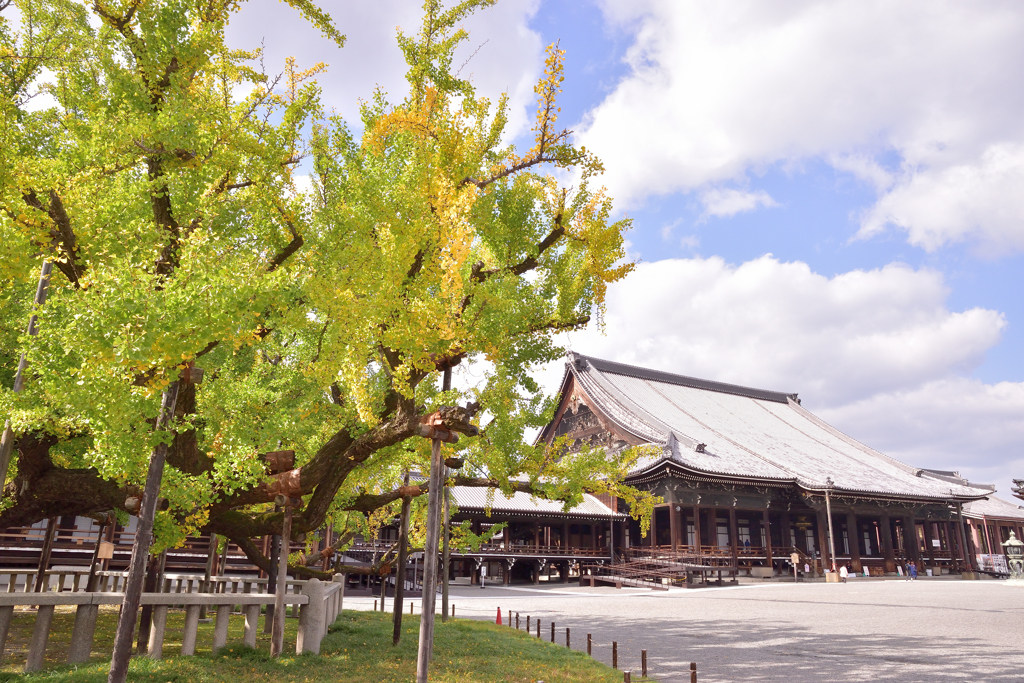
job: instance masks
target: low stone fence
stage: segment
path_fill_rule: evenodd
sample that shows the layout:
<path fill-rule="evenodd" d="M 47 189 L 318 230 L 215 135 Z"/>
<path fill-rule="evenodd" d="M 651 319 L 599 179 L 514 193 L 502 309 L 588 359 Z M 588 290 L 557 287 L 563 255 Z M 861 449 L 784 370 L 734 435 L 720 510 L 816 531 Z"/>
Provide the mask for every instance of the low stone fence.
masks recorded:
<path fill-rule="evenodd" d="M 227 575 L 210 577 L 210 590 L 202 590 L 204 579 L 201 574 L 165 573 L 161 592 L 189 593 L 204 592 L 215 593 L 238 592 L 266 592 L 268 579 L 251 576 Z M 45 572 L 43 591 L 69 592 L 85 591 L 88 576 L 88 569 L 50 569 Z M 0 592 L 14 593 L 19 592 L 28 593 L 33 591 L 39 570 L 11 569 L 0 569 Z M 118 592 L 122 590 L 127 579 L 127 571 L 97 571 L 96 592 Z M 289 579 L 287 583 L 290 590 L 294 592 L 300 591 L 305 580 Z"/>
<path fill-rule="evenodd" d="M 229 617 L 237 604 L 245 614 L 244 643 L 252 647 L 256 646 L 257 626 L 261 606 L 274 604 L 274 594 L 254 592 L 195 593 L 190 592 L 143 593 L 141 605 L 153 605 L 153 611 L 147 655 L 158 660 L 162 655 L 168 609 L 175 606 L 185 608 L 185 621 L 182 642 L 182 656 L 189 656 L 195 653 L 201 607 L 214 608 L 216 614 L 212 646 L 215 651 L 227 644 Z M 38 606 L 25 671 L 39 670 L 42 666 L 54 612 L 57 605 L 77 606 L 68 659 L 69 664 L 87 662 L 92 647 L 99 605 L 117 605 L 123 602 L 124 593 L 106 592 L 51 592 L 30 592 L 0 593 L 0 657 L 4 649 L 16 606 Z M 286 593 L 284 603 L 299 607 L 299 620 L 296 653 L 319 653 L 321 640 L 342 609 L 344 593 L 344 576 L 336 575 L 333 581 L 326 583 L 316 579 L 301 581 L 301 592 Z"/>

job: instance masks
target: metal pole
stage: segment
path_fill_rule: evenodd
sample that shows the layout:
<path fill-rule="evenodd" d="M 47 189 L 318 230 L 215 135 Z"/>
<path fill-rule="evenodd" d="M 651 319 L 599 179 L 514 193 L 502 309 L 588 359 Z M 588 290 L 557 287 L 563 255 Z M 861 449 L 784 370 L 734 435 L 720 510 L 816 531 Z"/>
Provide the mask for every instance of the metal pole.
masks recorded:
<path fill-rule="evenodd" d="M 146 570 L 146 562 L 152 540 L 153 525 L 167 451 L 167 444 L 161 441 L 154 449 L 149 462 L 146 481 L 125 590 L 125 594 L 115 637 L 108 683 L 125 683 L 132 649 L 132 643 Z M 180 381 L 173 381 L 163 393 L 162 408 L 153 432 L 161 432 L 166 430 L 174 415 Z"/>
<path fill-rule="evenodd" d="M 406 565 L 408 561 L 408 537 L 411 497 L 404 496 L 401 510 L 399 540 L 399 550 L 397 564 L 395 597 L 393 603 L 394 615 L 393 646 L 397 646 L 401 638 L 402 612 L 404 601 L 404 587 L 406 571 Z M 404 479 L 404 485 L 409 486 L 409 474 L 407 470 Z"/>
<path fill-rule="evenodd" d="M 284 601 L 287 588 L 287 564 L 289 552 L 292 517 L 292 506 L 290 500 L 286 500 L 284 506 L 283 530 L 281 536 L 281 549 L 279 555 L 279 561 L 277 581 L 277 591 L 275 595 L 271 649 L 271 655 L 276 658 L 283 653 L 284 625 L 285 616 Z"/>
<path fill-rule="evenodd" d="M 836 563 L 836 558 L 833 534 L 833 527 L 830 497 L 830 492 L 833 486 L 833 481 L 829 476 L 826 480 L 826 489 L 825 494 L 827 513 L 827 527 L 831 564 L 833 573 L 837 570 Z"/>
<path fill-rule="evenodd" d="M 427 683 L 429 664 L 432 653 L 438 558 L 438 547 L 443 477 L 443 464 L 439 439 L 433 439 L 431 451 L 431 474 L 428 495 L 427 527 L 424 548 L 424 564 L 421 605 L 421 618 L 417 658 L 417 683 Z M 451 369 L 444 369 L 443 390 L 450 390 Z"/>
<path fill-rule="evenodd" d="M 29 336 L 36 336 L 38 331 L 36 310 L 44 304 L 47 297 L 49 280 L 52 269 L 52 261 L 43 261 L 34 302 L 35 307 L 29 321 L 28 332 Z M 11 419 L 8 418 L 5 423 L 4 431 L 0 440 L 0 499 L 2 499 L 2 492 L 8 470 L 13 448 L 14 437 Z M 20 393 L 24 385 L 24 371 L 27 365 L 26 355 L 23 351 L 20 357 L 13 386 L 14 393 Z"/>

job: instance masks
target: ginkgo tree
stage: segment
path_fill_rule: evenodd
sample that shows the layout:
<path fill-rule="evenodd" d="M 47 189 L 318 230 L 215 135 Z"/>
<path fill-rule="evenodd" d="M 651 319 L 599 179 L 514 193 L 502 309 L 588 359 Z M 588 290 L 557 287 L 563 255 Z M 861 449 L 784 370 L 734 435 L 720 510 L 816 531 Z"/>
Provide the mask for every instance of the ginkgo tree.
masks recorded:
<path fill-rule="evenodd" d="M 426 483 L 401 484 L 404 472 L 429 469 L 429 442 L 421 437 L 425 417 L 465 437 L 445 448 L 468 463 L 450 483 L 522 491 L 575 504 L 586 491 L 622 497 L 646 520 L 653 499 L 622 482 L 637 454 L 568 449 L 562 441 L 530 445 L 523 435 L 550 420 L 554 403 L 529 376 L 532 368 L 561 356 L 556 333 L 599 323 L 606 287 L 631 271 L 622 240 L 629 221 L 613 220 L 611 200 L 595 185 L 602 164 L 557 126 L 563 52 L 552 46 L 538 86 L 533 147 L 522 154 L 506 142 L 509 100 L 488 101 L 450 69 L 456 48 L 467 36 L 458 24 L 487 0 L 468 0 L 448 9 L 428 0 L 419 33 L 397 37 L 409 67 L 407 97 L 395 103 L 378 91 L 364 102 L 358 124 L 324 112 L 316 79 L 324 64 L 304 70 L 290 60 L 278 78 L 254 68 L 260 52 L 228 49 L 223 34 L 235 2 L 17 0 L 20 24 L 0 13 L 3 55 L 28 73 L 4 67 L 0 207 L 0 416 L 10 416 L 18 440 L 0 511 L 0 527 L 28 524 L 44 517 L 130 509 L 126 501 L 139 493 L 155 443 L 169 444 L 161 494 L 169 503 L 156 520 L 156 547 L 170 547 L 203 530 L 235 541 L 256 565 L 269 567 L 257 537 L 281 532 L 282 513 L 273 506 L 278 493 L 303 499 L 292 524 L 296 534 L 332 525 L 356 530 L 391 513 L 403 498 L 427 494 Z M 35 338 L 24 334 L 40 264 L 46 258 L 56 266 Z M 440 370 L 470 363 L 484 375 L 474 386 L 442 392 Z M 325 13 L 304 0 L 289 3 L 340 45 L 343 38 Z M 295 470 L 269 476 L 262 453 L 295 450 Z M 10 379 L 22 351 L 29 362 L 24 390 L 14 395 Z M 167 429 L 153 429 L 169 390 L 178 395 Z M 52 105 L 26 107 L 31 90 L 40 86 Z"/>

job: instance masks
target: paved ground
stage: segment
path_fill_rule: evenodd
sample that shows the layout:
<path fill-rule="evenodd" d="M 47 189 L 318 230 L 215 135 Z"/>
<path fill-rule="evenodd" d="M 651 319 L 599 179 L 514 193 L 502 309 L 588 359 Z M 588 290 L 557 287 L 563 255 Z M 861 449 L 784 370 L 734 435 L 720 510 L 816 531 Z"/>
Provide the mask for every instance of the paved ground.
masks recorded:
<path fill-rule="evenodd" d="M 735 681 L 784 681 L 792 683 L 840 681 L 959 682 L 1024 682 L 1024 586 L 1012 587 L 1000 581 L 920 580 L 915 582 L 863 579 L 843 585 L 816 583 L 760 584 L 735 587 L 653 592 L 639 589 L 583 588 L 564 585 L 533 587 L 452 587 L 456 616 L 494 619 L 498 605 L 504 616 L 519 611 L 523 629 L 526 615 L 542 621 L 542 638 L 550 639 L 550 621 L 556 621 L 556 642 L 565 644 L 565 627 L 571 628 L 573 648 L 585 650 L 587 632 L 593 634 L 594 656 L 610 664 L 612 639 L 618 641 L 620 668 L 639 671 L 640 649 L 647 649 L 651 676 L 665 682 L 689 682 L 689 661 L 697 661 L 700 683 Z M 369 608 L 371 600 L 348 598 L 345 608 Z"/>

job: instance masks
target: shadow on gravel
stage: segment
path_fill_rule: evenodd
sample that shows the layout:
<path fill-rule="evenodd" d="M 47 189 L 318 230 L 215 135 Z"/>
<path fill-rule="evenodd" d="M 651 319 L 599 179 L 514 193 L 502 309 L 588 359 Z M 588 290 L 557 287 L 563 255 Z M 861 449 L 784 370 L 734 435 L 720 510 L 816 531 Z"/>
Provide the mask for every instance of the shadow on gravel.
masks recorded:
<path fill-rule="evenodd" d="M 901 683 L 935 683 L 952 682 L 1021 683 L 1024 660 L 1020 652 L 999 652 L 986 640 L 965 635 L 957 637 L 835 635 L 823 627 L 782 624 L 705 620 L 682 614 L 679 622 L 671 625 L 638 617 L 588 618 L 586 623 L 556 623 L 556 643 L 565 644 L 565 626 L 570 627 L 572 649 L 586 651 L 586 633 L 593 633 L 593 657 L 611 664 L 611 640 L 617 640 L 619 669 L 639 672 L 641 649 L 647 649 L 651 677 L 667 683 L 689 683 L 689 662 L 698 662 L 698 680 L 702 683 L 777 681 L 789 683 L 820 683 L 834 681 L 897 681 Z M 542 639 L 550 641 L 550 615 L 540 611 Z M 536 633 L 536 615 L 530 632 Z"/>

